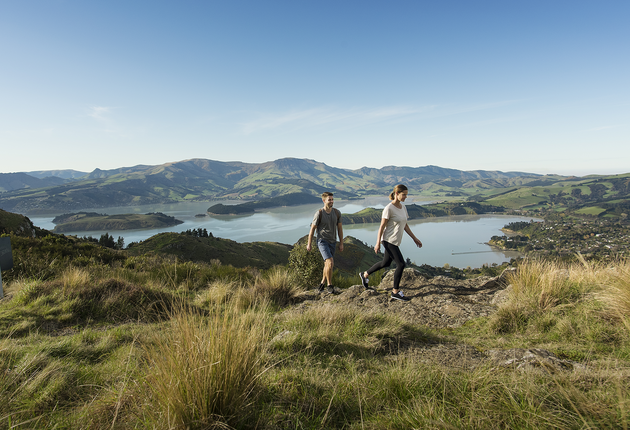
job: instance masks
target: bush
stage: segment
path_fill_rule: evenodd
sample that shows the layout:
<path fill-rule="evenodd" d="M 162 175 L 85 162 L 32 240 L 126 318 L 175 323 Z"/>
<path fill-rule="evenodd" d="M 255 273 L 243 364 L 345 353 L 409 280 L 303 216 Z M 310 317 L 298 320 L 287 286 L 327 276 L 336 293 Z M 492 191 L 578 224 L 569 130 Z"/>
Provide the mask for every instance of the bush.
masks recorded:
<path fill-rule="evenodd" d="M 320 254 L 316 248 L 308 252 L 305 245 L 300 244 L 296 244 L 290 252 L 289 259 L 289 266 L 291 273 L 295 280 L 296 284 L 300 287 L 307 289 L 319 284 L 322 276 L 324 266 L 324 262 Z"/>

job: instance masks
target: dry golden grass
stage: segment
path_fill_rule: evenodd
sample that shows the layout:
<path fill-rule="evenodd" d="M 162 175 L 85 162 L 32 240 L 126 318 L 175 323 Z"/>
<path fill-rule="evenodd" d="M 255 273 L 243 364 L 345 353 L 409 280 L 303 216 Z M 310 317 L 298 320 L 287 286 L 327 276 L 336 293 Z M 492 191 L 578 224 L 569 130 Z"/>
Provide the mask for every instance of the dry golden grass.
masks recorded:
<path fill-rule="evenodd" d="M 74 267 L 69 267 L 61 273 L 60 278 L 62 285 L 62 291 L 64 294 L 69 291 L 72 291 L 85 286 L 89 284 L 92 279 L 90 272 L 86 269 Z"/>
<path fill-rule="evenodd" d="M 208 288 L 198 293 L 195 299 L 195 304 L 204 307 L 219 305 L 228 303 L 244 286 L 238 281 L 235 280 L 225 281 L 214 281 L 209 284 Z"/>
<path fill-rule="evenodd" d="M 510 298 L 513 303 L 534 308 L 541 311 L 548 310 L 561 304 L 573 302 L 581 296 L 593 290 L 597 285 L 595 268 L 585 262 L 581 265 L 560 263 L 540 260 L 531 260 L 519 266 L 514 274 L 509 275 L 508 282 L 514 287 Z"/>
<path fill-rule="evenodd" d="M 615 279 L 622 280 L 624 275 L 618 269 L 624 265 L 606 263 L 588 262 L 578 254 L 579 263 L 562 263 L 551 261 L 533 259 L 520 264 L 516 271 L 508 276 L 508 283 L 513 286 L 509 299 L 490 319 L 490 329 L 496 333 L 508 333 L 521 332 L 528 328 L 545 332 L 554 326 L 570 338 L 574 335 L 587 334 L 577 327 L 597 314 L 602 312 L 602 308 L 610 310 L 604 312 L 611 312 L 612 298 L 622 296 L 618 293 L 605 295 L 603 291 L 611 291 L 612 282 L 608 282 L 609 287 L 602 287 L 602 281 Z M 589 324 L 586 331 L 595 330 L 595 325 Z M 570 309 L 575 310 L 570 314 L 566 313 Z M 609 300 L 601 300 L 607 296 Z M 616 279 L 613 274 L 619 274 Z"/>
<path fill-rule="evenodd" d="M 267 341 L 267 320 L 265 312 L 257 311 L 244 312 L 233 305 L 229 305 L 221 311 L 215 308 L 209 316 L 201 316 L 182 309 L 175 314 L 169 331 L 157 337 L 154 344 L 146 348 L 150 369 L 147 380 L 154 420 L 159 428 L 228 428 L 228 424 L 236 422 L 246 416 L 248 406 L 257 393 L 258 378 L 263 370 L 262 354 Z"/>
<path fill-rule="evenodd" d="M 252 293 L 257 297 L 265 299 L 279 306 L 284 306 L 291 303 L 298 293 L 304 290 L 297 286 L 293 281 L 291 275 L 285 268 L 276 266 L 272 268 L 262 275 L 257 278 L 252 288 Z"/>
<path fill-rule="evenodd" d="M 626 260 L 620 260 L 608 266 L 605 270 L 601 270 L 599 274 L 600 276 L 599 281 L 602 289 L 598 296 L 606 305 L 610 316 L 615 318 L 619 318 L 625 325 L 628 330 L 630 330 L 630 261 Z"/>

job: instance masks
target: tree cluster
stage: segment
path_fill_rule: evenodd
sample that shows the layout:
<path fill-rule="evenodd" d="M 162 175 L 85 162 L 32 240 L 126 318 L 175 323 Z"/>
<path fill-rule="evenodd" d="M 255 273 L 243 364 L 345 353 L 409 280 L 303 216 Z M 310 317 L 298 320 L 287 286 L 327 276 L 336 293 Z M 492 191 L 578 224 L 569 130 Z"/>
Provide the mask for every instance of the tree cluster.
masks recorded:
<path fill-rule="evenodd" d="M 102 246 L 107 248 L 120 250 L 124 248 L 124 238 L 120 236 L 115 240 L 113 236 L 106 232 L 101 235 L 100 239 L 97 239 L 91 236 L 84 236 L 83 239 L 93 243 L 96 243 Z"/>
<path fill-rule="evenodd" d="M 204 238 L 213 237 L 212 234 L 207 231 L 207 229 L 203 228 L 204 229 L 201 228 L 197 229 L 189 229 L 183 232 L 181 232 L 182 235 L 186 235 L 199 238 Z"/>

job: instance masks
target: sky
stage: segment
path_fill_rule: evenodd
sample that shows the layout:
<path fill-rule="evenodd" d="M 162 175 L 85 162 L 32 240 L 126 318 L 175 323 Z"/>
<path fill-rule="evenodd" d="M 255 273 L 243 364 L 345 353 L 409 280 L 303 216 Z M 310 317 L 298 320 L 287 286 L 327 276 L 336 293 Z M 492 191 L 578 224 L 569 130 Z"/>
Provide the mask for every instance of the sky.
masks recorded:
<path fill-rule="evenodd" d="M 492 170 L 571 175 L 630 173 L 630 1 L 531 0 L 525 1 L 268 0 L 234 1 L 88 0 L 0 0 L 0 173 L 66 169 L 82 171 L 167 163 L 194 158 L 261 163 L 287 157 L 312 159 L 339 168 L 433 165 L 462 170 Z"/>

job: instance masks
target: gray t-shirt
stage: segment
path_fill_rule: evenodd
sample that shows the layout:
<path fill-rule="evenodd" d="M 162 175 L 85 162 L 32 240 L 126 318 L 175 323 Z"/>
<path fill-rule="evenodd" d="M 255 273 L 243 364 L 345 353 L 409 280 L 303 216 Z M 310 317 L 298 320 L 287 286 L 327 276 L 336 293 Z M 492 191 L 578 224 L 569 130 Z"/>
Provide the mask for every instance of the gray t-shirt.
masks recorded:
<path fill-rule="evenodd" d="M 337 242 L 337 224 L 341 221 L 338 210 L 334 208 L 328 214 L 325 209 L 321 209 L 316 212 L 313 219 L 312 225 L 318 225 L 317 229 L 317 237 L 333 244 Z M 321 212 L 321 220 L 317 223 Z"/>

